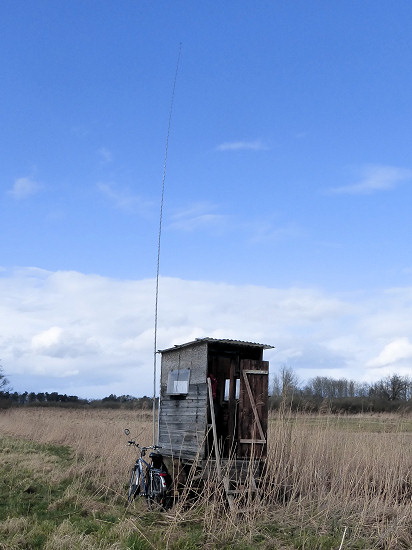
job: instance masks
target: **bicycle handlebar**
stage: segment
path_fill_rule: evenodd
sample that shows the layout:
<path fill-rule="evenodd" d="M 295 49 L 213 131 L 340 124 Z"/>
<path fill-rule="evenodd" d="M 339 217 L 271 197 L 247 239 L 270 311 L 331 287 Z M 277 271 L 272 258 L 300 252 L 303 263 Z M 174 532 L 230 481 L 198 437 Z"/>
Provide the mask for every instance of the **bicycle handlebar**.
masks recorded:
<path fill-rule="evenodd" d="M 145 451 L 151 449 L 155 450 L 160 449 L 163 447 L 155 445 L 152 446 L 140 447 L 139 444 L 134 441 L 136 440 L 129 440 L 128 443 L 130 446 L 134 446 L 141 449 L 141 451 Z"/>

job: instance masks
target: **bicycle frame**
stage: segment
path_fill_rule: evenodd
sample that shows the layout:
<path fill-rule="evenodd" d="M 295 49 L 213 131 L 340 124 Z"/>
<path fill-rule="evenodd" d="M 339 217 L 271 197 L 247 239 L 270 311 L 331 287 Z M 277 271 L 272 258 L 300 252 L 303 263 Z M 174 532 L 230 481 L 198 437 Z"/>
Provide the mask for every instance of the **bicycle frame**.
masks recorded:
<path fill-rule="evenodd" d="M 146 481 L 145 478 L 148 477 L 144 475 L 144 471 L 143 464 L 146 468 L 146 472 L 148 473 L 152 466 L 141 457 L 138 457 L 136 461 L 135 467 L 137 467 L 143 488 L 143 491 L 142 496 L 146 497 L 148 493 L 146 485 Z"/>
<path fill-rule="evenodd" d="M 129 503 L 139 494 L 145 497 L 150 508 L 153 502 L 163 507 L 167 507 L 169 503 L 169 498 L 167 497 L 168 487 L 168 471 L 164 464 L 162 455 L 156 453 L 160 446 L 140 447 L 134 440 L 130 440 L 128 445 L 140 448 L 140 457 L 137 457 L 132 473 L 129 485 L 128 499 Z M 151 464 L 143 458 L 149 449 L 153 449 L 155 452 L 149 455 L 152 460 Z M 127 436 L 128 430 L 124 430 Z"/>

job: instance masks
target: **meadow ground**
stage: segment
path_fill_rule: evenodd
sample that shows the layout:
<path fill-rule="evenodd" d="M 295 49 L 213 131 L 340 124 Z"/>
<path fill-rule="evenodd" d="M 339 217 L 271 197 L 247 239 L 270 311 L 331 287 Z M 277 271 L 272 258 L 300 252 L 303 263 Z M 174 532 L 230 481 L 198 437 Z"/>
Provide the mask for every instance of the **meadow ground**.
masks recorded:
<path fill-rule="evenodd" d="M 412 549 L 412 417 L 397 415 L 318 416 L 280 411 L 269 418 L 268 457 L 259 499 L 255 499 L 241 516 L 234 516 L 226 506 L 222 488 L 212 481 L 204 484 L 196 499 L 188 492 L 167 512 L 149 512 L 141 499 L 125 508 L 129 470 L 135 458 L 135 451 L 128 446 L 123 430 L 128 427 L 137 441 L 149 445 L 152 437 L 152 422 L 150 414 L 143 411 L 46 408 L 22 408 L 0 411 L 0 550 L 29 549 L 194 549 L 198 548 L 217 549 L 291 550 Z"/>

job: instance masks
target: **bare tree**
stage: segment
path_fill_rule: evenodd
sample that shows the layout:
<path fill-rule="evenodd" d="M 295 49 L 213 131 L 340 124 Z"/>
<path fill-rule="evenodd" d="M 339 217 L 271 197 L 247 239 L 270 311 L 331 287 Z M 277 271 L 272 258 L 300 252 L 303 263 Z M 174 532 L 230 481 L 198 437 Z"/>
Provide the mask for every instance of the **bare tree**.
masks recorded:
<path fill-rule="evenodd" d="M 2 365 L 0 363 L 0 392 L 8 391 L 12 388 L 9 387 L 9 382 L 4 373 Z"/>
<path fill-rule="evenodd" d="M 274 376 L 273 383 L 273 388 L 272 395 L 275 397 L 292 397 L 294 393 L 298 390 L 299 380 L 293 368 L 288 366 L 284 364 L 281 368 L 280 372 Z"/>
<path fill-rule="evenodd" d="M 411 379 L 405 375 L 405 377 L 394 374 L 392 375 L 380 380 L 370 387 L 369 393 L 370 397 L 378 397 L 385 400 L 392 401 L 408 401 L 411 397 Z"/>

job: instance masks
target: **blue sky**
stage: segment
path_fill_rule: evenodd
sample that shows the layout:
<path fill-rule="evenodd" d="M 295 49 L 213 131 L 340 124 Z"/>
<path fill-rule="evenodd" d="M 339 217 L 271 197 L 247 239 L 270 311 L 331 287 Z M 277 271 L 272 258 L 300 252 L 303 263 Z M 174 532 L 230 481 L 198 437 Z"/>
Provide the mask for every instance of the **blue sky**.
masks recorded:
<path fill-rule="evenodd" d="M 301 380 L 318 375 L 342 376 L 371 381 L 392 372 L 410 375 L 412 360 L 410 205 L 412 201 L 411 121 L 412 7 L 409 2 L 251 2 L 39 1 L 6 0 L 1 3 L 0 172 L 1 191 L 0 212 L 0 358 L 15 390 L 58 391 L 93 397 L 114 393 L 149 394 L 151 389 L 154 292 L 160 200 L 171 95 L 180 42 L 181 50 L 168 152 L 161 255 L 158 342 L 160 349 L 201 336 L 230 337 L 271 343 L 277 348 L 267 354 L 274 372 L 284 363 L 296 369 Z"/>

